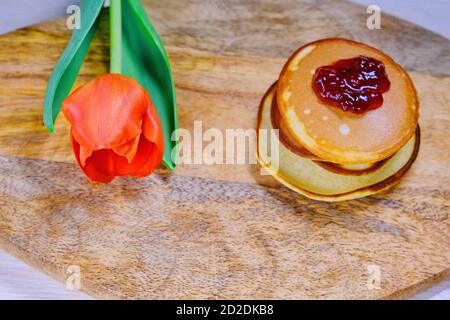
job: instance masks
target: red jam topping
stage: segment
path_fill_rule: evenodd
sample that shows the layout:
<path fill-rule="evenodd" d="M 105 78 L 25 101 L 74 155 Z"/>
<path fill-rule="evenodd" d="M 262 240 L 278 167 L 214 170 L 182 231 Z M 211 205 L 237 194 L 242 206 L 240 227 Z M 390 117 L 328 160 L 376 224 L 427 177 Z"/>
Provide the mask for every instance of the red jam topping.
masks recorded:
<path fill-rule="evenodd" d="M 383 99 L 382 94 L 390 89 L 390 82 L 387 77 L 384 64 L 382 62 L 370 57 L 364 56 L 359 56 L 354 58 L 341 60 L 337 61 L 331 65 L 321 67 L 317 69 L 313 78 L 313 88 L 318 97 L 327 104 L 348 111 L 358 114 L 374 109 L 379 108 L 383 103 Z"/>

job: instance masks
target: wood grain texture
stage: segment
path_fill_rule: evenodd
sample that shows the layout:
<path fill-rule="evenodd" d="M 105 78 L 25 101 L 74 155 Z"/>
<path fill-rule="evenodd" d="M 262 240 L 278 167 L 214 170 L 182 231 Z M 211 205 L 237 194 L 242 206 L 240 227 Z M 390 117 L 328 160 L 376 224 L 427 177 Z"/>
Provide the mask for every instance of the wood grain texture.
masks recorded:
<path fill-rule="evenodd" d="M 254 128 L 259 101 L 266 89 L 276 78 L 285 60 L 295 48 L 309 41 L 329 36 L 339 36 L 364 41 L 387 52 L 410 71 L 421 97 L 422 145 L 418 160 L 399 186 L 389 192 L 350 202 L 330 204 L 311 201 L 285 189 L 268 176 L 261 176 L 257 165 L 182 165 L 172 175 L 163 169 L 151 177 L 139 180 L 124 178 L 105 186 L 91 185 L 75 166 L 68 135 L 68 125 L 63 117 L 58 118 L 55 135 L 48 134 L 42 125 L 41 112 L 46 82 L 70 35 L 62 20 L 48 22 L 0 37 L 0 219 L 0 242 L 6 249 L 61 280 L 65 280 L 67 266 L 78 265 L 81 269 L 82 289 L 99 297 L 124 298 L 397 298 L 406 296 L 450 275 L 449 199 L 450 174 L 448 168 L 450 121 L 450 41 L 398 19 L 383 16 L 383 30 L 372 31 L 365 28 L 365 8 L 346 2 L 322 1 L 177 1 L 169 1 L 144 1 L 151 17 L 168 47 L 176 83 L 181 127 L 192 130 L 194 120 L 201 120 L 204 128 Z M 79 85 L 107 70 L 108 42 L 107 26 L 103 24 L 78 80 Z M 368 265 L 381 268 L 381 288 L 372 290 L 368 284 Z"/>

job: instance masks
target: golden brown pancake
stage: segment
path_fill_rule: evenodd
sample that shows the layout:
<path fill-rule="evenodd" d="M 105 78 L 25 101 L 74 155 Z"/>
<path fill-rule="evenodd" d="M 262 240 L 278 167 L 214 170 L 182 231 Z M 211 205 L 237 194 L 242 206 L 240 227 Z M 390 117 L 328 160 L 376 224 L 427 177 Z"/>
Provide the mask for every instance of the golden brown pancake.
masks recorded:
<path fill-rule="evenodd" d="M 334 38 L 316 41 L 298 49 L 288 61 L 280 75 L 277 93 L 277 102 L 280 114 L 280 122 L 286 127 L 288 132 L 287 136 L 323 161 L 344 164 L 355 164 L 376 162 L 381 161 L 393 155 L 409 141 L 416 131 L 419 111 L 419 104 L 414 86 L 407 73 L 387 55 L 376 49 L 354 41 Z M 383 62 L 389 80 L 391 84 L 389 90 L 383 93 L 384 104 L 376 109 L 368 111 L 362 114 L 355 114 L 329 105 L 318 98 L 312 87 L 313 77 L 316 69 L 322 66 L 333 64 L 337 60 L 353 58 L 360 55 L 371 57 Z"/>
<path fill-rule="evenodd" d="M 271 117 L 272 127 L 279 130 L 279 139 L 282 144 L 292 152 L 304 158 L 315 160 L 317 164 L 321 165 L 323 168 L 337 173 L 351 175 L 361 175 L 375 170 L 383 164 L 388 158 L 376 162 L 364 164 L 341 164 L 324 161 L 317 156 L 313 154 L 295 140 L 286 128 L 286 125 L 281 121 L 276 96 L 276 90 L 275 90 L 271 108 Z"/>
<path fill-rule="evenodd" d="M 292 136 L 288 130 L 286 130 L 287 126 L 281 119 L 277 103 L 276 97 L 275 96 L 273 100 L 272 98 L 271 115 L 272 127 L 279 130 L 279 136 L 280 142 L 284 144 L 290 150 L 300 156 L 309 159 L 320 160 L 320 158 L 312 153 L 307 149 L 296 141 Z M 275 89 L 274 95 L 276 95 L 276 91 Z"/>
<path fill-rule="evenodd" d="M 259 129 L 273 130 L 271 115 L 272 111 L 272 104 L 277 86 L 273 85 L 265 95 L 260 106 L 257 125 L 258 133 L 257 154 L 259 163 L 266 169 L 280 182 L 291 189 L 313 199 L 325 201 L 343 201 L 362 197 L 385 190 L 395 185 L 408 170 L 416 158 L 419 149 L 420 139 L 420 132 L 418 126 L 415 134 L 409 140 L 399 151 L 384 161 L 375 169 L 359 175 L 348 175 L 342 172 L 337 173 L 325 168 L 316 161 L 303 157 L 292 151 L 282 143 L 278 143 L 278 158 L 270 153 L 274 152 L 272 139 L 279 139 L 271 136 L 268 141 L 261 138 L 263 133 Z"/>

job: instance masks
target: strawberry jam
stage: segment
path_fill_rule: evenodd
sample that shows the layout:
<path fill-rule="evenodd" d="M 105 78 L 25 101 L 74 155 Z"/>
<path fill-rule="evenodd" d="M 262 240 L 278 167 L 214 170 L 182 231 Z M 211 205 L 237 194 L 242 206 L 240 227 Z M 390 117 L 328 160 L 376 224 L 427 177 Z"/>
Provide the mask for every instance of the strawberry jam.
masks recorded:
<path fill-rule="evenodd" d="M 358 114 L 374 109 L 379 108 L 383 103 L 383 93 L 389 90 L 390 86 L 390 82 L 385 71 L 385 67 L 382 62 L 370 57 L 364 56 L 359 56 L 354 58 L 339 60 L 331 65 L 323 66 L 317 69 L 313 78 L 312 86 L 317 96 L 325 103 L 332 106 L 337 107 L 345 111 L 349 111 Z"/>

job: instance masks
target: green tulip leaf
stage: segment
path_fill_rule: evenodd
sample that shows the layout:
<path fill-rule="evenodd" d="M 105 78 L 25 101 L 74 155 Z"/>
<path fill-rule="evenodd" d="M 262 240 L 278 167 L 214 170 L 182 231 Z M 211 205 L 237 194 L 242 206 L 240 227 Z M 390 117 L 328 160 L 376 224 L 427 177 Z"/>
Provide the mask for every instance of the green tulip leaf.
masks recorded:
<path fill-rule="evenodd" d="M 44 108 L 43 117 L 45 126 L 52 132 L 54 131 L 54 125 L 56 118 L 60 111 L 62 103 L 70 92 L 76 79 L 82 64 L 87 53 L 91 42 L 96 32 L 100 20 L 101 10 L 105 0 L 81 0 L 81 28 L 74 30 L 72 36 L 68 45 L 61 56 L 54 69 L 48 82 L 44 102 Z"/>
<path fill-rule="evenodd" d="M 112 0 L 110 12 L 111 24 L 111 72 L 119 73 L 134 78 L 147 90 L 155 106 L 161 121 L 164 138 L 164 149 L 163 164 L 172 171 L 176 165 L 177 146 L 178 142 L 176 134 L 178 123 L 174 82 L 168 57 L 161 39 L 149 19 L 144 8 L 139 0 Z"/>

